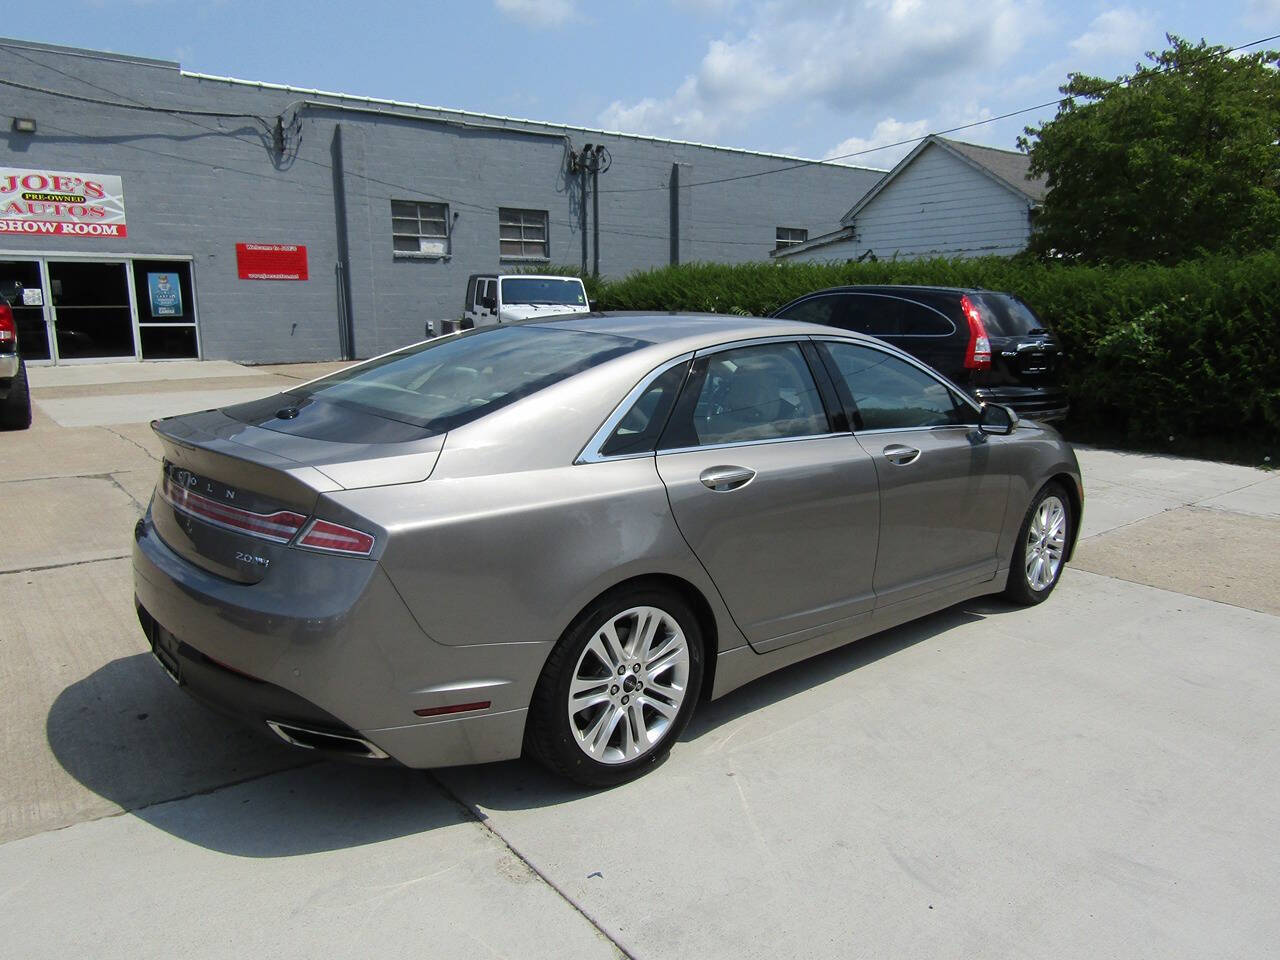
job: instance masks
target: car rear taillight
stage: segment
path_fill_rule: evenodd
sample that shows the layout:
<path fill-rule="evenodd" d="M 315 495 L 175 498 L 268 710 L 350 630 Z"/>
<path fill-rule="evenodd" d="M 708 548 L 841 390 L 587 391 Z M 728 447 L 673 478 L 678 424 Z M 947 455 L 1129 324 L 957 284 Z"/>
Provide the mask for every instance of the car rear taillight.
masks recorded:
<path fill-rule="evenodd" d="M 175 483 L 172 479 L 165 477 L 160 488 L 161 497 L 175 509 L 220 527 L 278 543 L 287 543 L 294 537 L 306 522 L 306 517 L 291 511 L 280 511 L 270 514 L 258 514 L 204 497 Z"/>
<path fill-rule="evenodd" d="M 968 322 L 970 334 L 963 365 L 967 369 L 982 370 L 990 368 L 992 361 L 990 341 L 979 310 L 972 300 L 967 296 L 962 296 L 961 301 L 962 310 Z"/>
<path fill-rule="evenodd" d="M 6 344 L 15 342 L 17 337 L 17 331 L 11 308 L 8 304 L 0 302 L 0 343 Z"/>
<path fill-rule="evenodd" d="M 375 538 L 367 533 L 321 519 L 314 519 L 298 541 L 299 546 L 325 551 L 357 556 L 368 556 L 373 550 Z"/>

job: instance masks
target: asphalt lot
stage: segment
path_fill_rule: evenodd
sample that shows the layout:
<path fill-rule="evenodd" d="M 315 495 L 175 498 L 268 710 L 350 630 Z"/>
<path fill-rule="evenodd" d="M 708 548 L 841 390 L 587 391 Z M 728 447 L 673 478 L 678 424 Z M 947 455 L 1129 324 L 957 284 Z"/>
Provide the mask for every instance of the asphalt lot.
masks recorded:
<path fill-rule="evenodd" d="M 1280 475 L 1226 465 L 1081 449 L 1087 500 L 1082 542 L 1053 599 L 1029 611 L 977 600 L 787 669 L 702 708 L 667 763 L 637 783 L 595 794 L 572 789 L 523 761 L 430 773 L 321 763 L 229 726 L 178 692 L 151 660 L 132 610 L 128 548 L 131 527 L 160 469 L 148 418 L 263 395 L 333 368 L 178 363 L 32 369 L 35 425 L 0 437 L 0 730 L 6 769 L 0 799 L 0 953 L 17 957 L 445 957 L 1273 957 L 1280 933 L 1274 893 L 1280 874 L 1280 549 Z"/>

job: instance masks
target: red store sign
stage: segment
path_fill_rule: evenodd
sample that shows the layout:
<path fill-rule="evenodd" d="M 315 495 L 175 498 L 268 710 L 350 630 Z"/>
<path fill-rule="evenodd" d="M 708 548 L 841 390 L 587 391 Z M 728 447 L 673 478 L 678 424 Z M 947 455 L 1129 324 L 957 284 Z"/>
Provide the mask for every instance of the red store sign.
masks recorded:
<path fill-rule="evenodd" d="M 236 243 L 236 255 L 239 279 L 248 280 L 308 280 L 307 250 L 306 245 Z"/>

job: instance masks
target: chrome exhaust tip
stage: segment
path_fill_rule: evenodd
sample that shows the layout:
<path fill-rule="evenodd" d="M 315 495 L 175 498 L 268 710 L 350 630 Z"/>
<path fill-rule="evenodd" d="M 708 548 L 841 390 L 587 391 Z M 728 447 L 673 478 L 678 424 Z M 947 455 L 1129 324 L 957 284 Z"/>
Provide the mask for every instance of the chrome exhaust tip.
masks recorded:
<path fill-rule="evenodd" d="M 307 727 L 289 722 L 269 720 L 265 723 L 271 731 L 287 743 L 297 747 L 368 759 L 389 759 L 389 755 L 367 740 L 358 736 Z"/>

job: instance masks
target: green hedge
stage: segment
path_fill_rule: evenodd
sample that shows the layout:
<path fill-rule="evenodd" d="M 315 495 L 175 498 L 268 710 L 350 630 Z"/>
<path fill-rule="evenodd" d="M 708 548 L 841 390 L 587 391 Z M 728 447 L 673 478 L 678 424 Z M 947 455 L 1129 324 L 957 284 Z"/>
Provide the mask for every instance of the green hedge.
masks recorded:
<path fill-rule="evenodd" d="M 1069 428 L 1125 438 L 1143 447 L 1167 447 L 1166 440 L 1219 440 L 1262 456 L 1280 454 L 1280 252 L 1271 251 L 1243 257 L 1216 256 L 1177 265 L 1069 266 L 1042 263 L 1025 257 L 834 264 L 692 264 L 637 273 L 617 281 L 588 281 L 592 304 L 604 310 L 690 310 L 765 315 L 796 296 L 825 287 L 855 283 L 904 283 L 983 287 L 1014 292 L 1031 304 L 1060 336 L 1068 356 L 1067 381 L 1074 408 Z"/>

